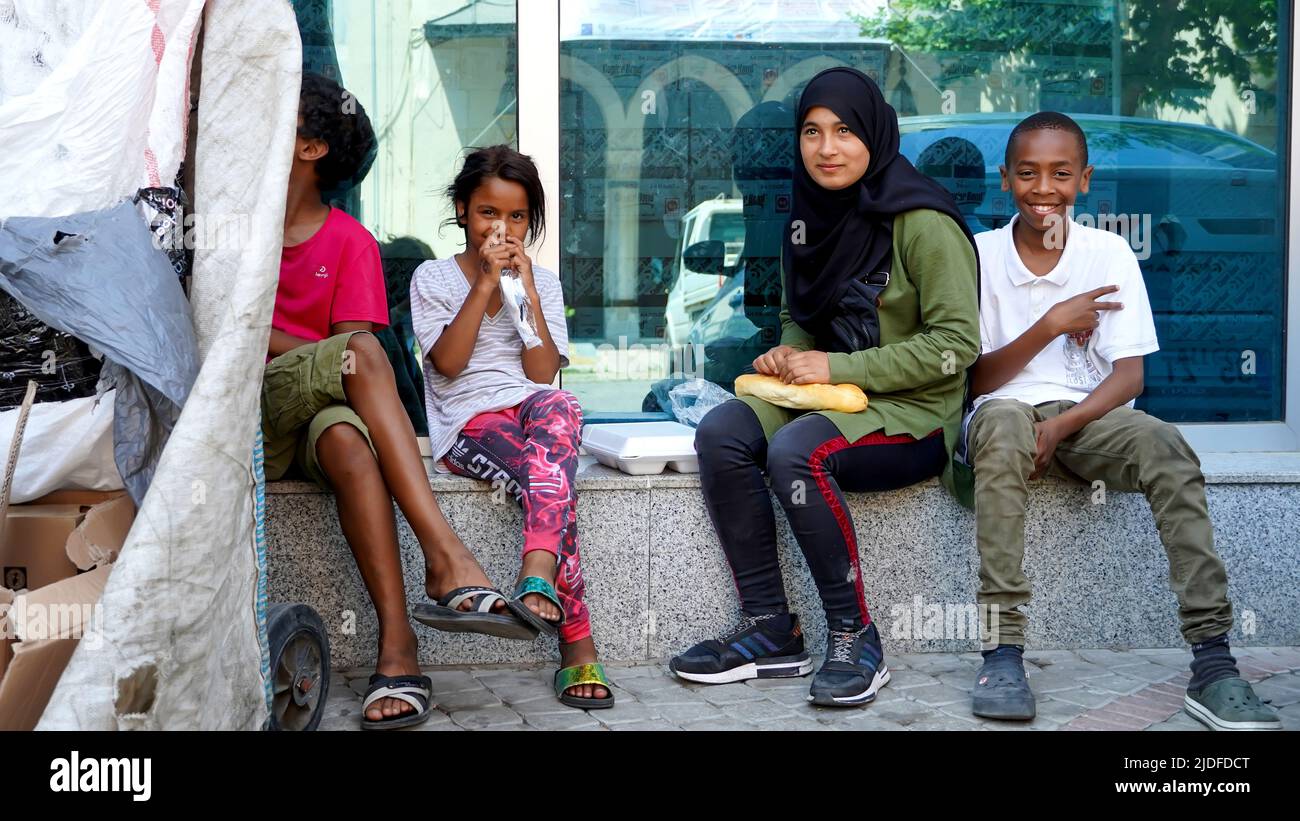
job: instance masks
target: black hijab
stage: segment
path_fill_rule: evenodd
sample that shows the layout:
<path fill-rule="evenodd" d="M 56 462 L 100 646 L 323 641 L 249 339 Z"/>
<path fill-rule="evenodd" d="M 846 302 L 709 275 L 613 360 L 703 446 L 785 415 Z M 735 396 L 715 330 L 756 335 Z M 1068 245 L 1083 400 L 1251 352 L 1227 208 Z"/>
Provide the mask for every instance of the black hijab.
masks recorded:
<path fill-rule="evenodd" d="M 783 240 L 786 298 L 791 317 L 818 340 L 826 337 L 837 306 L 856 277 L 887 268 L 892 252 L 892 226 L 895 215 L 922 208 L 938 211 L 952 217 L 974 247 L 975 241 L 948 191 L 921 173 L 899 151 L 900 136 L 896 114 L 873 81 L 857 69 L 838 67 L 819 72 L 809 83 L 800 97 L 795 123 L 796 133 L 791 220 Z M 871 151 L 866 174 L 856 183 L 838 191 L 827 190 L 813 180 L 804 165 L 798 143 L 809 110 L 817 106 L 829 107 Z M 802 221 L 804 243 L 793 243 L 795 222 Z"/>

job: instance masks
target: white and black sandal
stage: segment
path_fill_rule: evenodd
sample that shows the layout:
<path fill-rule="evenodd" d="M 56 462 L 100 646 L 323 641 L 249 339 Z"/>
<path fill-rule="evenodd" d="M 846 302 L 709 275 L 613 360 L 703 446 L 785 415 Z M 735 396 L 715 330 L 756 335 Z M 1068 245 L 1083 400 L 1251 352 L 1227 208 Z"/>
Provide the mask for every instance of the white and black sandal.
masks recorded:
<path fill-rule="evenodd" d="M 422 724 L 429 719 L 434 709 L 431 678 L 421 675 L 383 676 L 377 673 L 369 678 L 369 686 L 363 702 L 361 730 L 379 730 L 394 729 Z M 366 718 L 366 713 L 373 704 L 385 698 L 391 698 L 403 701 L 413 707 L 415 711 L 376 721 Z"/>
<path fill-rule="evenodd" d="M 454 589 L 432 603 L 417 604 L 413 609 L 413 617 L 421 623 L 442 631 L 479 633 L 501 638 L 530 641 L 538 637 L 537 629 L 526 623 L 508 609 L 506 613 L 493 613 L 492 609 L 498 601 L 510 604 L 500 591 L 489 587 L 471 586 Z M 465 611 L 458 609 L 467 600 L 471 602 L 471 608 Z"/>

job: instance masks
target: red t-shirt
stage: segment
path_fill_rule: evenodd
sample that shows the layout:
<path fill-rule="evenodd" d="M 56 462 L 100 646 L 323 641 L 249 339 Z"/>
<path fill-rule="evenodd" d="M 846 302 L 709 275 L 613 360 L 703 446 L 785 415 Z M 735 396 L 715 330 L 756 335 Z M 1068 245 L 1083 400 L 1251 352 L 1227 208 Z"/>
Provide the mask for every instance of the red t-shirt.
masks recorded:
<path fill-rule="evenodd" d="M 365 321 L 375 323 L 377 329 L 387 326 L 389 320 L 386 290 L 378 245 L 367 229 L 343 211 L 332 207 L 324 224 L 311 238 L 297 245 L 283 248 L 272 327 L 297 337 L 317 341 L 330 337 L 332 324 L 349 321 Z"/>

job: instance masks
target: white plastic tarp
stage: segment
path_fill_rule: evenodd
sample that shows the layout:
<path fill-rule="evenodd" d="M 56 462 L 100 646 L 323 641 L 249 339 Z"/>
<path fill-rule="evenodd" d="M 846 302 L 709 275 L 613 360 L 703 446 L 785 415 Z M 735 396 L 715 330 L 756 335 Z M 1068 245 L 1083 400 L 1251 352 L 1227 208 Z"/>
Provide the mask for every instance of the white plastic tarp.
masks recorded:
<path fill-rule="evenodd" d="M 57 215 L 106 207 L 146 186 L 172 183 L 184 150 L 190 86 L 189 65 L 203 15 L 203 44 L 195 175 L 195 215 L 245 219 L 253 230 L 228 234 L 227 241 L 196 249 L 191 297 L 202 365 L 105 591 L 100 640 L 80 644 L 39 725 L 40 729 L 257 729 L 267 715 L 258 631 L 253 448 L 259 420 L 258 393 L 277 279 L 285 193 L 296 120 L 302 56 L 296 20 L 285 0 L 86 0 L 57 3 L 69 25 L 48 31 L 46 54 L 63 56 L 47 73 L 0 89 L 0 145 L 39 139 L 49 165 L 18 170 L 0 153 L 0 178 L 21 183 L 0 193 L 0 215 Z M 2 12 L 16 0 L 0 0 L 0 46 L 27 35 Z"/>
<path fill-rule="evenodd" d="M 24 433 L 22 450 L 26 457 L 17 461 L 10 502 L 18 504 L 30 501 L 53 491 L 65 488 L 104 491 L 121 489 L 123 485 L 114 461 L 112 430 L 115 396 L 111 390 L 100 397 L 90 396 L 58 402 L 41 403 L 32 407 Z M 12 441 L 21 408 L 0 412 L 0 448 Z"/>
<path fill-rule="evenodd" d="M 49 3 L 44 0 L 0 0 L 0 6 L 13 6 L 9 18 L 0 13 L 0 35 L 8 61 L 19 59 L 15 53 L 36 27 L 40 46 L 23 52 L 31 68 L 12 77 L 0 76 L 0 145 L 22 148 L 0 152 L 0 176 L 5 182 L 0 198 L 0 217 L 58 216 L 107 208 L 144 186 L 171 185 L 184 154 L 190 56 L 204 0 L 113 0 Z"/>

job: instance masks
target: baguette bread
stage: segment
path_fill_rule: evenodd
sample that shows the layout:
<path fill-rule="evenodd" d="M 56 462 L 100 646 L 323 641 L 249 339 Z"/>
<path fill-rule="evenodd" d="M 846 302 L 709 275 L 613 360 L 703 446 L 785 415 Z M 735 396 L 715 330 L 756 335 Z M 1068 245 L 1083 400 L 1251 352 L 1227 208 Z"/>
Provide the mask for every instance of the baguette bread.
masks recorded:
<path fill-rule="evenodd" d="M 779 406 L 799 410 L 829 410 L 850 413 L 860 412 L 867 407 L 867 396 L 859 386 L 848 383 L 835 385 L 823 384 L 793 385 L 785 383 L 777 377 L 755 374 L 737 376 L 735 383 L 736 396 L 754 396 Z"/>

